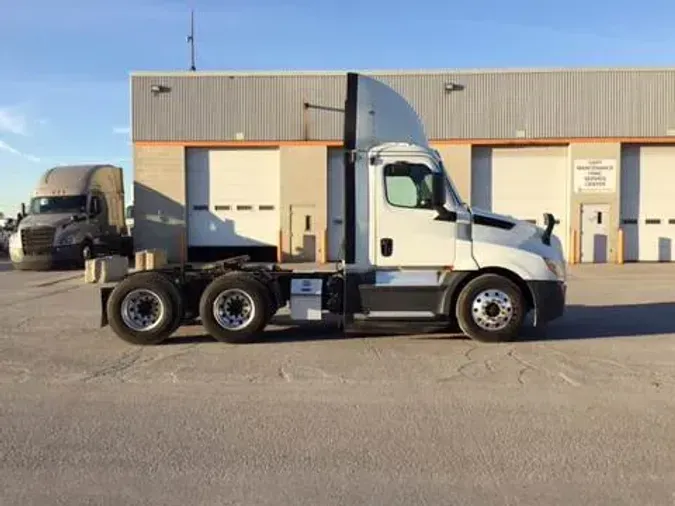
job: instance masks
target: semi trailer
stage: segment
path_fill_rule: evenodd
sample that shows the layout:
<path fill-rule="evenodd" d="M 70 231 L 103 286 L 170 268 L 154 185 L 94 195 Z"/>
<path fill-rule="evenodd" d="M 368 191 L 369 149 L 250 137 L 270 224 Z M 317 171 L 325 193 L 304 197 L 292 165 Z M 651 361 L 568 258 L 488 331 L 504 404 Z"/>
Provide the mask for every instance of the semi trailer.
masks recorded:
<path fill-rule="evenodd" d="M 373 324 L 405 329 L 421 324 L 457 324 L 463 333 L 473 339 L 486 342 L 508 341 L 517 337 L 529 313 L 535 326 L 542 326 L 564 314 L 566 295 L 566 269 L 560 241 L 553 233 L 555 217 L 545 212 L 545 229 L 523 220 L 470 207 L 461 199 L 437 151 L 431 148 L 418 114 L 400 94 L 376 78 L 348 72 L 344 124 L 344 194 L 343 257 L 331 271 L 299 271 L 272 264 L 253 264 L 244 256 L 200 266 L 184 263 L 130 274 L 116 285 L 100 287 L 101 326 L 109 325 L 122 340 L 139 345 L 158 344 L 169 337 L 183 324 L 200 320 L 207 333 L 219 341 L 241 343 L 256 340 L 282 307 L 289 306 L 291 323 L 324 322 L 336 319 L 343 332 Z"/>
<path fill-rule="evenodd" d="M 23 205 L 22 217 L 15 232 L 10 236 L 9 243 L 10 258 L 15 268 L 22 270 L 45 270 L 60 264 L 82 264 L 98 253 L 105 254 L 118 253 L 127 256 L 133 252 L 132 239 L 127 230 L 124 213 L 124 189 L 122 168 L 107 164 L 60 166 L 48 169 L 40 178 L 27 207 Z"/>

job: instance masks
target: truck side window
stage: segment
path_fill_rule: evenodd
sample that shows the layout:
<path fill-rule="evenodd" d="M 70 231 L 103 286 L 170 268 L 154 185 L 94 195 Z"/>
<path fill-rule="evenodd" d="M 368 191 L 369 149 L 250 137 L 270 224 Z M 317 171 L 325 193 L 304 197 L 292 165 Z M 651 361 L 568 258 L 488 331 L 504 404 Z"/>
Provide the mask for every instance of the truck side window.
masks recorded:
<path fill-rule="evenodd" d="M 393 206 L 414 209 L 432 209 L 431 190 L 432 171 L 425 164 L 414 164 L 402 162 L 388 165 L 384 167 L 384 183 L 387 202 Z"/>

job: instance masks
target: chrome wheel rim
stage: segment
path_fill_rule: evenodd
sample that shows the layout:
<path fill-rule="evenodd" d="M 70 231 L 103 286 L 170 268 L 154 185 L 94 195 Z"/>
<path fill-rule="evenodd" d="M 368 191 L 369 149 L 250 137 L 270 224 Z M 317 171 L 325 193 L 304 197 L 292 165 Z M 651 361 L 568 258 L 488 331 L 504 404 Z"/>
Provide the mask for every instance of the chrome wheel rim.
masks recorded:
<path fill-rule="evenodd" d="M 240 330 L 248 326 L 255 317 L 255 304 L 251 296 L 241 289 L 228 289 L 219 294 L 213 304 L 213 314 L 216 321 L 222 328 L 232 331 Z"/>
<path fill-rule="evenodd" d="M 156 293 L 146 289 L 135 289 L 127 294 L 123 300 L 121 306 L 121 315 L 124 322 L 128 327 L 136 331 L 146 332 L 154 329 L 160 325 L 165 313 L 165 306 L 162 300 Z"/>
<path fill-rule="evenodd" d="M 514 310 L 512 300 L 507 294 L 500 290 L 485 290 L 474 297 L 472 304 L 472 316 L 474 321 L 481 329 L 489 331 L 498 331 L 504 329 L 512 320 L 514 316 Z"/>

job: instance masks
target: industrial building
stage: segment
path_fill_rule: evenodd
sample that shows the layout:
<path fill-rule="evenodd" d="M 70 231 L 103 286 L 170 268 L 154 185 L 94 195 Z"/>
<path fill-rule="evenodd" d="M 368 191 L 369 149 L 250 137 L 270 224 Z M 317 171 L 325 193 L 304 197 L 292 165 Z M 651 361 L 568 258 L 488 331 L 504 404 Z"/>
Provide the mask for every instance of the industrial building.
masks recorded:
<path fill-rule="evenodd" d="M 671 261 L 675 256 L 675 69 L 567 69 L 543 70 L 365 72 L 381 79 L 404 95 L 419 112 L 429 136 L 466 203 L 542 224 L 543 212 L 552 212 L 559 221 L 556 231 L 571 262 Z M 223 255 L 246 252 L 263 261 L 333 261 L 340 258 L 342 211 L 342 125 L 346 83 L 345 72 L 279 72 L 275 73 L 199 72 L 136 72 L 131 75 L 132 131 L 134 158 L 135 241 L 137 249 L 164 248 L 173 260 L 207 261 Z"/>

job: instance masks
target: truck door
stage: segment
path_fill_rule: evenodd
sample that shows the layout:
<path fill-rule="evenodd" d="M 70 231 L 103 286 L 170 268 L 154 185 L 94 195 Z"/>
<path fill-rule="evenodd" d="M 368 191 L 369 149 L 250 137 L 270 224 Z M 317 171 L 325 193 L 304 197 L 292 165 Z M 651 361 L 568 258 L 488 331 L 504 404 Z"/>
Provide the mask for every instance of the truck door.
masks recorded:
<path fill-rule="evenodd" d="M 407 142 L 423 147 L 428 146 L 423 126 L 416 112 L 401 95 L 384 83 L 372 78 L 355 73 L 347 73 L 347 98 L 345 103 L 344 130 L 345 163 L 344 178 L 344 259 L 346 264 L 365 266 L 371 265 L 374 260 L 370 252 L 371 229 L 373 222 L 368 209 L 372 190 L 368 153 L 373 147 L 389 142 Z"/>
<path fill-rule="evenodd" d="M 375 263 L 378 267 L 445 267 L 453 265 L 455 259 L 456 239 L 456 214 L 451 212 L 439 212 L 432 204 L 432 175 L 439 170 L 431 160 L 416 159 L 412 161 L 403 161 L 385 158 L 376 166 L 371 168 L 374 178 L 373 185 L 376 189 L 373 198 L 374 207 Z"/>

